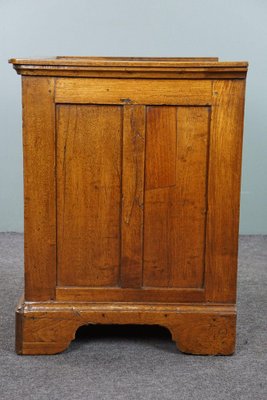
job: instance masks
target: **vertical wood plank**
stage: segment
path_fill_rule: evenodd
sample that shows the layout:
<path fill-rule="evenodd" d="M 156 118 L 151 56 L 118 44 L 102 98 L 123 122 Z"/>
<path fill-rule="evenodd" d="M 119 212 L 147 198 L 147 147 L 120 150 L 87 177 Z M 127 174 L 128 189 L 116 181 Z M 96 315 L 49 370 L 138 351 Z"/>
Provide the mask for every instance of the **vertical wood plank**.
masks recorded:
<path fill-rule="evenodd" d="M 167 107 L 159 108 L 153 107 L 153 114 L 147 120 L 147 133 L 146 154 L 162 152 L 155 147 L 163 147 L 166 160 L 173 160 L 170 164 L 159 158 L 153 169 L 146 168 L 146 182 L 151 180 L 150 176 L 157 168 L 162 175 L 160 189 L 145 185 L 145 206 L 144 255 L 144 286 L 160 287 L 199 288 L 203 286 L 205 239 L 206 205 L 206 182 L 209 127 L 209 107 Z M 155 123 L 162 115 L 165 122 L 157 124 Z M 174 172 L 170 181 L 169 169 Z M 158 140 L 148 140 L 155 135 Z M 166 182 L 162 179 L 166 174 Z M 157 110 L 160 114 L 155 117 Z M 166 141 L 169 145 L 164 147 Z M 168 164 L 168 169 L 164 168 Z"/>
<path fill-rule="evenodd" d="M 122 169 L 123 173 L 122 178 L 122 199 L 121 242 L 121 287 L 137 288 L 142 286 L 143 252 L 143 207 L 144 185 L 144 168 L 145 146 L 145 106 L 132 106 L 124 106 L 123 133 L 123 164 Z"/>
<path fill-rule="evenodd" d="M 176 183 L 176 175 L 175 177 L 176 170 L 175 166 L 176 160 L 176 114 L 176 107 L 168 106 L 151 106 L 147 108 L 147 125 L 148 129 L 147 136 L 146 163 L 146 190 L 174 186 Z"/>
<path fill-rule="evenodd" d="M 55 123 L 54 84 L 54 78 L 22 77 L 23 103 L 23 138 L 24 160 L 24 229 L 25 285 L 25 299 L 29 301 L 46 300 L 54 299 L 56 280 L 56 228 L 55 185 Z"/>
<path fill-rule="evenodd" d="M 171 232 L 170 228 L 171 192 L 176 182 L 176 168 L 177 136 L 177 107 L 173 106 L 149 106 L 147 110 L 146 137 L 146 155 L 145 178 L 144 235 L 144 270 L 143 274 L 144 286 L 163 287 L 168 287 L 170 283 L 171 260 L 170 255 Z"/>
<path fill-rule="evenodd" d="M 205 246 L 206 204 L 206 188 L 207 160 L 209 129 L 209 107 L 178 107 L 177 111 L 178 119 L 177 153 L 176 168 L 176 186 L 172 193 L 172 204 L 170 213 L 171 223 L 171 239 L 169 251 L 171 252 L 171 286 L 176 287 L 201 287 L 203 283 L 204 266 Z"/>
<path fill-rule="evenodd" d="M 117 286 L 119 281 L 120 247 L 120 218 L 121 196 L 121 151 L 122 129 L 122 108 L 118 106 L 94 106 L 58 105 L 57 110 L 57 232 L 58 249 L 57 253 L 58 269 L 58 285 L 75 286 Z"/>
<path fill-rule="evenodd" d="M 237 260 L 238 244 L 238 231 L 240 192 L 241 159 L 244 105 L 244 99 L 245 81 L 241 80 L 229 81 L 220 80 L 214 82 L 214 88 L 213 93 L 214 99 L 212 115 L 210 149 L 210 157 L 208 202 L 209 206 L 207 222 L 206 280 L 206 300 L 212 302 L 227 302 L 234 303 L 236 299 Z"/>
<path fill-rule="evenodd" d="M 144 255 L 143 278 L 143 285 L 149 287 L 169 287 L 170 283 L 171 257 L 170 249 L 171 243 L 170 210 L 171 208 L 171 188 L 157 188 L 159 189 L 145 191 L 144 224 Z"/>

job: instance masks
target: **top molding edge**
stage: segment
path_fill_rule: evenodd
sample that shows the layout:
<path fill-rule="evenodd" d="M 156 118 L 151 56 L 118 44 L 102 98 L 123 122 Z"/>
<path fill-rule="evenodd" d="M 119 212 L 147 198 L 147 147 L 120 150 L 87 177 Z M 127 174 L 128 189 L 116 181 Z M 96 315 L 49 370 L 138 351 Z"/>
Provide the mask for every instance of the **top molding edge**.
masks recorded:
<path fill-rule="evenodd" d="M 16 70 L 18 74 L 25 75 L 76 76 L 94 76 L 94 74 L 109 73 L 119 76 L 130 73 L 142 77 L 142 74 L 149 77 L 154 75 L 159 77 L 162 75 L 185 76 L 192 77 L 196 74 L 203 78 L 224 75 L 230 78 L 245 78 L 248 67 L 248 62 L 221 62 L 216 57 L 184 58 L 169 58 L 119 57 L 58 57 L 54 58 L 39 59 L 19 58 L 11 58 L 9 61 Z"/>

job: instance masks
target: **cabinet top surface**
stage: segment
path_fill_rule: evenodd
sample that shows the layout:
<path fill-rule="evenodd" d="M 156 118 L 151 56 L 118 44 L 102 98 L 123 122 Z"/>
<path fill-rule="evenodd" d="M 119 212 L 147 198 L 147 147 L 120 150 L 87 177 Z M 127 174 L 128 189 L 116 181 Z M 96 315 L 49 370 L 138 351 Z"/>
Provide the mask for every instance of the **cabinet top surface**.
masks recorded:
<path fill-rule="evenodd" d="M 194 58 L 188 57 L 108 57 L 74 56 L 58 56 L 51 58 L 37 58 L 33 59 L 29 58 L 12 58 L 8 61 L 15 65 L 20 65 L 24 64 L 31 65 L 47 65 L 62 66 L 66 65 L 77 66 L 138 66 L 147 67 L 160 66 L 195 67 L 213 67 L 224 66 L 229 68 L 234 67 L 241 67 L 246 68 L 249 64 L 243 61 L 237 62 L 229 62 L 221 61 L 216 57 L 198 57 Z"/>
<path fill-rule="evenodd" d="M 115 77 L 122 73 L 133 73 L 142 77 L 146 73 L 149 77 L 152 73 L 156 77 L 161 77 L 161 74 L 177 74 L 181 76 L 185 74 L 189 77 L 198 74 L 198 77 L 206 78 L 220 74 L 226 74 L 230 77 L 231 73 L 233 78 L 244 78 L 248 67 L 248 63 L 243 61 L 237 62 L 222 62 L 216 57 L 200 57 L 196 58 L 182 57 L 105 57 L 60 56 L 53 58 L 34 59 L 28 58 L 13 58 L 9 60 L 19 74 L 26 75 L 82 76 L 93 76 L 93 74 L 113 73 Z"/>

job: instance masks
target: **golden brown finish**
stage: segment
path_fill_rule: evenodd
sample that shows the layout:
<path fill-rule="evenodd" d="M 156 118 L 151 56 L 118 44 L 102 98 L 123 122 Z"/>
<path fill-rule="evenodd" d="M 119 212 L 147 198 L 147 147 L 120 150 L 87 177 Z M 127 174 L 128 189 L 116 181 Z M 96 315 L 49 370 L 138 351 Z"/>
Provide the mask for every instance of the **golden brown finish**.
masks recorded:
<path fill-rule="evenodd" d="M 138 58 L 116 57 L 59 57 L 50 59 L 13 59 L 9 60 L 19 74 L 24 75 L 75 77 L 79 76 L 83 77 L 118 78 L 149 78 L 192 79 L 209 79 L 222 78 L 245 79 L 248 64 L 245 62 L 219 62 L 217 58 Z"/>
<path fill-rule="evenodd" d="M 23 131 L 28 133 L 23 135 L 24 162 L 24 234 L 25 280 L 25 300 L 50 300 L 55 298 L 56 274 L 56 214 L 55 191 L 55 112 L 53 100 L 54 96 L 54 80 L 49 78 L 24 77 L 22 82 L 23 98 Z"/>
<path fill-rule="evenodd" d="M 123 268 L 121 268 L 121 287 L 141 288 L 142 284 L 143 252 L 143 207 L 144 185 L 145 131 L 145 106 L 133 106 L 129 105 L 124 107 L 123 136 L 123 162 L 122 169 L 123 173 L 122 180 L 122 205 L 121 228 L 121 264 Z"/>
<path fill-rule="evenodd" d="M 17 310 L 16 345 L 18 354 L 54 354 L 66 349 L 80 326 L 88 324 L 141 324 L 162 325 L 169 329 L 179 349 L 192 354 L 232 354 L 235 346 L 236 288 L 239 202 L 245 81 L 247 62 L 223 63 L 214 58 L 187 59 L 183 58 L 60 57 L 46 60 L 11 60 L 18 73 L 23 74 L 23 102 L 24 183 L 25 205 L 25 295 Z"/>
<path fill-rule="evenodd" d="M 177 107 L 151 107 L 151 106 L 147 108 L 147 122 L 146 145 L 146 166 L 145 189 L 149 190 L 167 187 L 171 186 L 175 186 L 176 182 L 176 167 L 175 169 L 177 151 L 176 147 L 177 141 Z"/>
<path fill-rule="evenodd" d="M 240 189 L 240 180 L 244 107 L 245 81 L 214 81 L 214 97 L 211 131 L 209 179 L 208 205 L 209 209 L 207 224 L 207 228 L 206 279 L 207 301 L 236 303 L 236 272 L 238 241 L 239 215 Z"/>
<path fill-rule="evenodd" d="M 74 299 L 78 301 L 94 301 L 105 302 L 109 301 L 120 302 L 122 301 L 127 302 L 149 302 L 170 303 L 185 302 L 183 303 L 197 302 L 201 302 L 205 301 L 205 291 L 201 288 L 163 288 L 159 287 L 153 288 L 143 287 L 139 289 L 137 288 L 125 288 L 121 291 L 121 287 L 113 288 L 101 288 L 97 287 L 93 288 L 85 287 L 77 287 L 74 286 L 70 287 L 56 287 L 56 298 L 63 301 L 67 300 L 70 301 Z M 122 267 L 127 269 L 127 264 Z"/>
<path fill-rule="evenodd" d="M 234 353 L 235 341 L 235 334 L 236 314 L 234 306 L 212 306 L 207 304 L 202 306 L 190 305 L 186 306 L 178 304 L 174 306 L 153 304 L 147 305 L 142 304 L 108 303 L 101 304 L 67 303 L 32 303 L 19 305 L 16 314 L 16 320 L 18 332 L 16 340 L 16 350 L 18 354 L 56 354 L 66 349 L 75 337 L 76 330 L 81 326 L 91 324 L 146 324 L 151 325 L 158 324 L 168 328 L 180 351 L 195 354 L 221 354 L 225 355 Z"/>
<path fill-rule="evenodd" d="M 134 79 L 103 79 L 56 79 L 56 88 L 55 101 L 58 103 L 75 103 L 88 104 L 88 102 L 95 104 L 157 104 L 202 105 L 211 104 L 212 100 L 212 82 L 204 80 L 192 80 L 176 81 L 164 79 L 153 80 L 145 79 L 140 80 Z M 190 91 L 187 90 L 190 85 Z"/>
<path fill-rule="evenodd" d="M 144 244 L 144 286 L 184 287 L 188 288 L 202 287 L 204 270 L 205 231 L 206 209 L 206 191 L 207 159 L 209 131 L 209 107 L 149 107 L 147 113 L 146 171 L 145 211 L 144 222 L 145 227 Z"/>
<path fill-rule="evenodd" d="M 121 127 L 122 122 L 121 108 L 116 106 L 92 106 L 88 107 L 72 105 L 59 105 L 57 119 L 57 260 L 57 285 L 62 286 L 116 286 L 119 274 L 120 191 L 121 171 L 121 144 L 122 140 Z"/>

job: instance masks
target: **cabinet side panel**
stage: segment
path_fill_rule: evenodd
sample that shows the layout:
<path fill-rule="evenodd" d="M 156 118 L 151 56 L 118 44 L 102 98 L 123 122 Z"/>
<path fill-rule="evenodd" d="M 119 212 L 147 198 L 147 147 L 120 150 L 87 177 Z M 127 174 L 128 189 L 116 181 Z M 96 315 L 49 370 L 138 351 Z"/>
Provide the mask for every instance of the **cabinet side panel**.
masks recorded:
<path fill-rule="evenodd" d="M 210 114 L 209 107 L 148 107 L 147 112 L 146 157 L 144 231 L 144 286 L 184 288 L 199 288 L 203 286 L 205 244 L 207 170 Z M 153 157 L 157 157 L 152 169 L 150 166 Z"/>
<path fill-rule="evenodd" d="M 120 250 L 120 219 L 121 197 L 121 161 L 122 111 L 120 106 L 93 106 L 57 105 L 57 112 L 57 257 L 58 285 L 75 286 L 118 286 L 119 278 Z"/>
<path fill-rule="evenodd" d="M 25 299 L 29 301 L 34 300 L 50 300 L 54 298 L 56 281 L 56 217 L 55 194 L 55 108 L 53 99 L 54 95 L 54 78 L 47 78 L 23 77 L 22 83 L 23 97 L 23 138 L 24 160 L 24 233 L 25 249 L 24 253 L 25 259 Z"/>
<path fill-rule="evenodd" d="M 123 107 L 124 111 L 123 132 L 123 158 L 122 195 L 122 212 L 121 227 L 122 231 L 121 254 L 121 286 L 137 288 L 142 286 L 143 250 L 143 204 L 144 182 L 144 167 L 145 145 L 145 106 L 135 105 L 127 105 Z"/>
<path fill-rule="evenodd" d="M 206 270 L 206 300 L 213 302 L 228 302 L 232 303 L 236 301 L 237 254 L 238 246 L 239 212 L 240 190 L 241 160 L 243 126 L 245 81 L 227 81 L 222 80 L 214 82 L 211 129 L 208 204 L 207 233 Z"/>

